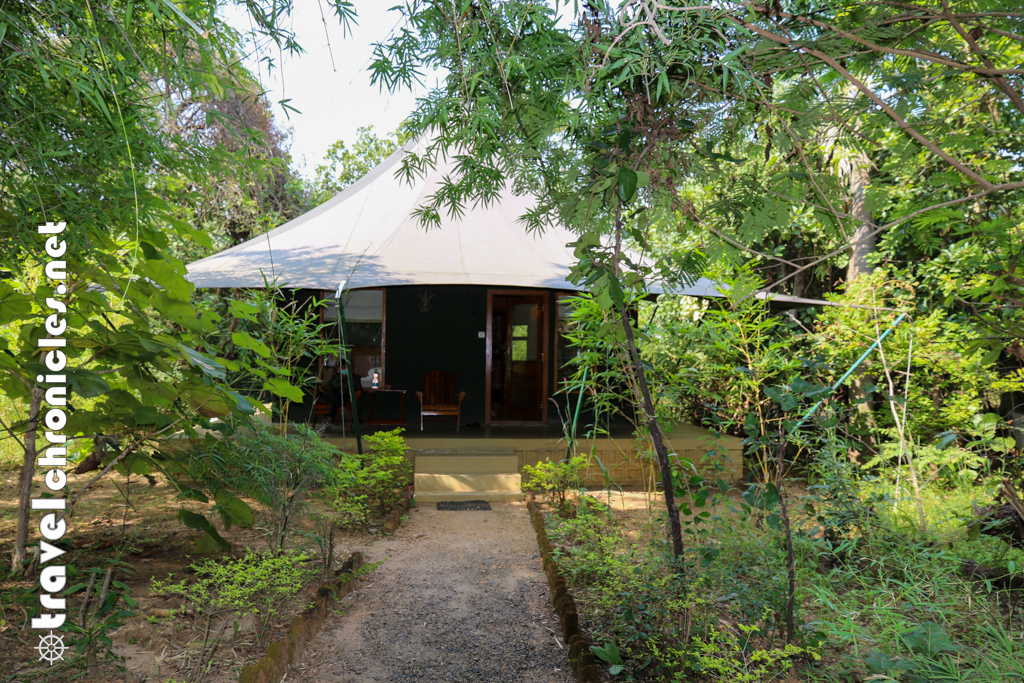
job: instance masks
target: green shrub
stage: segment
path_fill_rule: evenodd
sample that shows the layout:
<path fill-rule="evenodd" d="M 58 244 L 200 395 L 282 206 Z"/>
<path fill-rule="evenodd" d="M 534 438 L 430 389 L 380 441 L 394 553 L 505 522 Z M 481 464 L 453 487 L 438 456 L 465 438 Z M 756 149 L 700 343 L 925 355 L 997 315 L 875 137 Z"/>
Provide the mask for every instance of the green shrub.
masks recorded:
<path fill-rule="evenodd" d="M 751 644 L 761 631 L 756 625 L 738 624 L 739 636 L 725 629 L 709 628 L 707 637 L 703 639 L 694 639 L 689 647 L 678 651 L 668 650 L 668 656 L 678 655 L 680 664 L 687 661 L 689 668 L 710 680 L 728 683 L 758 683 L 777 679 L 791 667 L 792 658 L 803 656 L 819 662 L 821 655 L 813 648 L 787 644 L 780 647 L 758 648 Z M 685 679 L 679 678 L 673 680 L 680 681 Z"/>
<path fill-rule="evenodd" d="M 403 429 L 399 428 L 388 432 L 382 432 L 366 437 L 366 441 L 369 446 L 369 456 L 365 457 L 363 470 L 368 488 L 368 498 L 371 506 L 378 514 L 383 516 L 400 501 L 403 488 L 410 483 L 413 471 L 412 462 L 404 456 L 408 449 L 405 440 L 401 436 Z"/>
<path fill-rule="evenodd" d="M 623 542 L 624 537 L 618 527 L 605 516 L 581 511 L 579 515 L 566 519 L 551 518 L 548 527 L 549 538 L 555 546 L 553 553 L 560 566 L 573 585 L 592 587 L 597 586 L 615 586 L 617 575 L 633 571 L 632 550 L 620 553 L 616 547 Z"/>
<path fill-rule="evenodd" d="M 209 436 L 175 459 L 181 466 L 169 471 L 176 476 L 180 499 L 207 502 L 213 497 L 216 503 L 213 510 L 219 513 L 226 529 L 232 525 L 251 526 L 254 518 L 248 504 L 231 494 L 241 493 L 254 499 L 265 514 L 270 527 L 269 544 L 273 552 L 282 552 L 297 520 L 308 513 L 308 489 L 328 486 L 339 475 L 334 460 L 339 451 L 319 439 L 315 432 L 296 426 L 294 433 L 280 435 L 259 424 L 255 429 L 225 435 L 220 439 Z M 206 531 L 207 535 L 197 542 L 197 551 L 206 552 L 230 548 L 205 516 L 183 508 L 177 516 L 189 527 Z"/>
<path fill-rule="evenodd" d="M 990 462 L 988 458 L 965 449 L 953 446 L 945 449 L 936 446 L 914 443 L 907 446 L 921 480 L 922 486 L 933 481 L 948 489 L 963 485 L 967 485 L 989 472 Z M 899 442 L 882 443 L 880 454 L 864 463 L 865 470 L 884 465 L 886 474 L 891 475 L 896 468 L 896 463 L 900 462 L 901 448 Z M 905 455 L 901 463 L 904 479 L 909 476 Z"/>
<path fill-rule="evenodd" d="M 283 436 L 264 428 L 233 440 L 231 487 L 255 499 L 268 517 L 271 526 L 270 545 L 272 551 L 278 553 L 284 549 L 288 536 L 299 517 L 308 514 L 307 494 L 312 487 L 329 487 L 338 476 L 335 460 L 338 450 L 322 441 L 314 431 L 298 426 L 296 432 Z"/>
<path fill-rule="evenodd" d="M 522 468 L 522 474 L 529 480 L 521 485 L 524 490 L 542 491 L 547 503 L 564 515 L 571 509 L 579 492 L 583 471 L 588 464 L 585 456 L 579 455 L 556 463 L 548 461 L 538 463 L 536 466 L 526 465 Z"/>
<path fill-rule="evenodd" d="M 368 447 L 367 452 L 362 455 L 343 454 L 340 471 L 325 490 L 328 500 L 339 516 L 339 523 L 346 526 L 355 526 L 367 523 L 371 516 L 383 517 L 401 500 L 403 488 L 410 483 L 413 470 L 412 462 L 406 457 L 407 445 L 401 434 L 403 430 L 399 428 L 391 431 L 374 434 L 363 438 Z"/>
<path fill-rule="evenodd" d="M 172 583 L 170 574 L 165 582 L 152 579 L 152 592 L 160 595 L 181 597 L 188 602 L 197 613 L 212 616 L 224 613 L 233 613 L 240 619 L 249 613 L 254 617 L 257 645 L 264 648 L 269 636 L 269 628 L 273 620 L 288 601 L 300 593 L 308 582 L 315 577 L 317 572 L 305 554 L 276 554 L 272 552 L 251 552 L 243 557 L 219 561 L 211 559 L 190 566 L 195 572 L 195 579 Z"/>
<path fill-rule="evenodd" d="M 97 568 L 89 572 L 90 580 L 86 581 L 83 575 L 72 565 L 67 568 L 69 575 L 78 577 L 81 581 L 65 589 L 61 594 L 62 599 L 78 593 L 83 593 L 83 613 L 79 613 L 79 620 L 69 619 L 63 628 L 71 634 L 76 656 L 83 660 L 90 676 L 97 675 L 98 655 L 102 655 L 104 660 L 123 671 L 124 657 L 116 651 L 110 636 L 124 625 L 126 620 L 136 614 L 128 608 L 136 609 L 137 603 L 131 596 L 131 588 L 126 584 L 113 578 L 117 573 L 135 570 L 127 563 L 116 559 L 108 561 L 106 574 Z"/>

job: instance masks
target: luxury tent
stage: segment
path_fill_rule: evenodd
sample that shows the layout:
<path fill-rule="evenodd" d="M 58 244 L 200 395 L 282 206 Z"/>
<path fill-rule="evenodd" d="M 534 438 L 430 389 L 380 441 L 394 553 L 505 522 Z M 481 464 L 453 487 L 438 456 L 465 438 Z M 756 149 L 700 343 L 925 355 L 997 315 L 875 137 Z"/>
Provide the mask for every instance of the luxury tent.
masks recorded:
<path fill-rule="evenodd" d="M 266 279 L 303 296 L 330 299 L 343 284 L 346 320 L 351 331 L 354 373 L 363 378 L 378 368 L 384 386 L 409 392 L 404 418 L 410 428 L 419 428 L 418 407 L 411 393 L 422 388 L 424 373 L 434 370 L 453 372 L 457 391 L 468 392 L 461 416 L 462 423 L 546 423 L 550 397 L 562 376 L 559 369 L 569 351 L 558 333 L 568 310 L 564 300 L 576 290 L 567 279 L 573 258 L 573 234 L 559 225 L 532 235 L 518 221 L 534 205 L 535 199 L 507 191 L 489 205 L 468 207 L 458 219 L 444 214 L 439 228 L 424 230 L 414 213 L 454 169 L 455 161 L 449 158 L 424 177 L 409 179 L 397 175 L 403 156 L 423 143 L 412 140 L 363 178 L 319 207 L 259 237 L 188 265 L 188 277 L 198 288 L 262 288 Z M 714 283 L 704 278 L 680 293 L 698 296 L 721 296 Z M 336 307 L 327 306 L 325 320 L 337 319 Z M 383 406 L 393 420 L 399 405 Z M 394 405 L 394 397 L 379 396 L 374 399 Z"/>
<path fill-rule="evenodd" d="M 428 495 L 498 499 L 519 496 L 519 469 L 525 464 L 564 457 L 561 429 L 551 407 L 565 408 L 570 397 L 558 392 L 568 371 L 563 370 L 573 351 L 566 338 L 568 301 L 576 289 L 566 278 L 574 261 L 572 232 L 558 226 L 530 235 L 519 221 L 536 200 L 507 190 L 488 206 L 470 206 L 457 219 L 443 214 L 439 228 L 424 230 L 414 213 L 456 167 L 450 158 L 422 177 L 408 179 L 398 175 L 403 156 L 423 143 L 415 140 L 393 154 L 369 174 L 321 206 L 265 234 L 187 266 L 189 279 L 199 288 L 261 288 L 267 280 L 302 297 L 331 301 L 341 287 L 353 372 L 367 386 L 374 371 L 381 378 L 379 391 L 364 391 L 357 404 L 361 421 L 373 425 L 404 425 L 416 460 L 417 498 L 428 500 Z M 466 392 L 460 410 L 461 432 L 452 421 L 434 423 L 421 433 L 420 406 L 414 393 L 424 389 L 428 372 L 452 373 L 455 393 Z M 631 431 L 592 445 L 620 484 L 647 481 Z M 708 432 L 681 424 L 668 436 L 676 451 L 697 463 L 708 449 Z M 717 436 L 729 455 L 731 478 L 740 477 L 741 440 Z M 672 293 L 703 297 L 722 297 L 717 284 L 703 277 L 690 287 Z M 310 396 L 292 419 L 304 420 L 319 407 Z M 336 303 L 321 307 L 324 321 L 339 320 Z M 813 302 L 775 295 L 772 300 L 793 306 Z M 322 378 L 336 360 L 325 357 L 318 363 Z"/>
<path fill-rule="evenodd" d="M 563 378 L 562 367 L 571 351 L 562 337 L 568 308 L 564 300 L 577 289 L 566 279 L 575 256 L 569 244 L 577 238 L 559 225 L 531 235 L 518 220 L 535 204 L 534 198 L 506 191 L 488 206 L 468 206 L 459 218 L 443 214 L 440 227 L 426 230 L 414 213 L 456 167 L 451 157 L 423 176 L 409 179 L 399 175 L 402 157 L 424 143 L 411 141 L 350 187 L 317 208 L 265 234 L 189 265 L 188 278 L 199 288 L 259 288 L 267 281 L 299 291 L 298 296 L 332 300 L 340 286 L 346 290 L 344 301 L 356 377 L 368 378 L 378 370 L 382 385 L 401 395 L 380 398 L 389 420 L 418 429 L 418 406 L 411 393 L 422 388 L 425 372 L 440 370 L 454 373 L 457 392 L 467 391 L 461 423 L 547 424 L 549 401 Z M 703 297 L 722 297 L 717 284 L 703 277 L 692 286 L 672 293 Z M 324 308 L 325 321 L 338 319 L 336 304 Z M 774 297 L 792 303 L 804 302 L 791 297 Z"/>

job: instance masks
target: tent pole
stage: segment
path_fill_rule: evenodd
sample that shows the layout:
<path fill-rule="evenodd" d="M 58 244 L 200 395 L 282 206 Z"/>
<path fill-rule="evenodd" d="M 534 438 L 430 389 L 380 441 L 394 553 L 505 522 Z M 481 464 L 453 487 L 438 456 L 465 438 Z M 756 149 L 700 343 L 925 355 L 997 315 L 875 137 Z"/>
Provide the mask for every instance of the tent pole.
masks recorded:
<path fill-rule="evenodd" d="M 347 383 L 353 418 L 353 427 L 357 443 L 358 454 L 362 456 L 363 452 L 353 383 L 354 379 L 354 374 L 350 356 L 349 346 L 347 342 L 347 335 L 346 320 L 344 311 L 343 290 L 339 288 L 337 300 L 339 319 L 339 323 L 343 344 L 342 351 L 344 355 L 348 377 Z M 342 414 L 342 420 L 344 423 L 344 414 Z"/>
<path fill-rule="evenodd" d="M 844 374 L 835 382 L 826 395 L 811 407 L 793 428 L 791 433 L 796 433 L 800 428 L 813 414 L 823 403 L 826 399 L 834 393 L 842 384 L 869 356 L 902 321 L 907 317 L 907 313 L 901 313 L 891 325 L 891 326 L 882 333 Z"/>

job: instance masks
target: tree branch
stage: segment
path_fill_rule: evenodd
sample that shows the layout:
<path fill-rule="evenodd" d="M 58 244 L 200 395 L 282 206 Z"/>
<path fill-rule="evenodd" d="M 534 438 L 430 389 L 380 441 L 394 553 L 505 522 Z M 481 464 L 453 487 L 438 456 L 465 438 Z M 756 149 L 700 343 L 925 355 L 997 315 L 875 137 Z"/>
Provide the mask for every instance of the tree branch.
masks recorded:
<path fill-rule="evenodd" d="M 972 53 L 976 54 L 986 66 L 991 69 L 994 65 L 984 53 L 973 37 L 965 31 L 960 23 L 951 12 L 947 0 L 942 0 L 945 15 L 953 27 L 968 45 Z M 1024 100 L 1009 84 L 1002 76 L 993 74 L 992 81 L 1013 103 L 1018 110 L 1024 113 Z M 1024 70 L 1002 71 L 1002 73 L 1024 73 Z"/>
<path fill-rule="evenodd" d="M 829 31 L 837 35 L 869 48 L 873 52 L 892 54 L 927 61 L 948 67 L 985 76 L 1017 75 L 1024 74 L 1024 69 L 998 69 L 984 56 L 979 54 L 986 68 L 980 68 L 930 51 L 895 48 L 887 47 L 862 38 L 853 33 L 808 17 L 781 12 L 779 16 Z M 974 42 L 959 27 L 957 31 L 970 42 Z M 947 16 L 955 28 L 958 27 L 951 14 Z M 907 20 L 913 19 L 908 16 Z"/>
<path fill-rule="evenodd" d="M 967 196 L 933 205 L 913 212 L 901 218 L 876 228 L 859 239 L 816 259 L 810 263 L 801 267 L 796 271 L 765 287 L 764 291 L 770 290 L 801 272 L 811 268 L 826 260 L 843 252 L 850 248 L 855 244 L 869 239 L 888 229 L 924 213 L 946 207 L 956 205 L 998 192 L 1020 189 L 1024 189 L 1024 182 L 1018 182 L 999 185 Z"/>
<path fill-rule="evenodd" d="M 863 82 L 833 58 L 821 51 L 797 43 L 784 36 L 774 33 L 749 22 L 733 14 L 730 19 L 739 25 L 769 40 L 816 57 L 829 65 L 886 113 L 899 127 L 930 151 L 967 177 L 973 180 L 987 190 L 993 190 L 993 184 L 942 149 L 919 132 Z"/>

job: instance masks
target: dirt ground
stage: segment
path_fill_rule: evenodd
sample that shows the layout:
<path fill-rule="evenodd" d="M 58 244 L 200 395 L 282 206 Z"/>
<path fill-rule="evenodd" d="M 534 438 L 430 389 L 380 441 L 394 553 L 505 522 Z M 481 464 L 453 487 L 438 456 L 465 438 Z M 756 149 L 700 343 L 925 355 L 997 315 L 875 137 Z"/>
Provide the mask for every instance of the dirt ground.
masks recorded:
<path fill-rule="evenodd" d="M 371 562 L 381 563 L 344 602 L 288 680 L 321 681 L 531 681 L 561 683 L 572 678 L 528 514 L 523 503 L 495 503 L 489 512 L 437 512 L 433 503 L 417 507 L 393 537 L 340 533 L 336 549 L 337 567 L 353 550 L 362 550 Z M 153 487 L 142 477 L 133 477 L 126 513 L 123 476 L 100 482 L 82 501 L 71 518 L 64 542 L 68 563 L 85 570 L 117 555 L 132 568 L 120 576 L 139 603 L 134 617 L 111 636 L 117 653 L 125 657 L 126 672 L 103 671 L 108 679 L 135 683 L 186 680 L 191 660 L 198 660 L 204 625 L 188 615 L 155 619 L 148 610 L 176 607 L 173 601 L 150 594 L 150 580 L 184 573 L 189 563 L 201 559 L 191 545 L 197 533 L 184 527 L 176 518 L 180 505 L 171 486 L 160 478 Z M 0 680 L 66 681 L 81 675 L 80 669 L 61 673 L 37 660 L 38 634 L 20 629 L 25 617 L 18 603 L 7 601 L 0 619 Z M 241 635 L 233 648 L 227 643 L 216 652 L 216 666 L 203 683 L 235 682 L 241 668 L 263 654 Z M 7 557 L 13 538 L 16 504 L 16 471 L 3 471 L 0 480 L 0 552 Z M 264 547 L 264 530 L 258 516 L 256 527 L 222 532 L 237 549 Z M 0 579 L 0 587 L 10 599 L 33 582 Z M 308 603 L 315 585 L 297 599 L 292 613 L 299 613 Z M 77 490 L 87 478 L 70 475 L 70 489 Z M 286 618 L 271 641 L 283 636 Z M 207 506 L 190 504 L 190 508 L 200 511 Z"/>
<path fill-rule="evenodd" d="M 392 537 L 383 539 L 366 549 L 369 561 L 381 563 L 362 585 L 342 601 L 342 613 L 333 615 L 287 680 L 305 683 L 372 683 L 416 681 L 564 683 L 573 680 L 529 517 L 524 503 L 492 503 L 492 511 L 439 512 L 433 503 L 412 509 L 408 522 Z"/>
<path fill-rule="evenodd" d="M 116 653 L 126 657 L 127 673 L 118 673 L 108 666 L 102 673 L 109 680 L 130 682 L 182 680 L 190 660 L 196 660 L 205 625 L 187 615 L 170 618 L 148 618 L 149 610 L 179 607 L 178 601 L 150 594 L 151 579 L 165 579 L 171 574 L 182 578 L 190 564 L 208 557 L 194 553 L 194 541 L 199 532 L 187 528 L 176 518 L 181 505 L 172 486 L 160 476 L 152 487 L 144 477 L 134 476 L 128 489 L 123 476 L 117 475 L 100 481 L 85 495 L 68 520 L 68 531 L 60 545 L 68 552 L 62 559 L 82 573 L 119 557 L 127 566 L 114 577 L 128 585 L 138 605 L 123 627 L 111 635 Z M 82 673 L 76 669 L 63 672 L 38 660 L 39 633 L 22 628 L 26 618 L 23 608 L 15 598 L 21 591 L 34 589 L 35 580 L 0 578 L 0 590 L 6 598 L 0 604 L 0 680 L 43 680 L 56 682 L 70 679 Z M 14 536 L 17 506 L 17 470 L 0 471 L 0 556 L 8 563 Z M 243 633 L 234 646 L 217 652 L 217 666 L 225 673 L 224 681 L 236 681 L 238 669 L 262 654 Z M 218 529 L 240 554 L 246 549 L 265 549 L 267 532 L 257 511 L 257 524 L 250 528 Z M 338 536 L 335 555 L 339 565 L 354 547 L 368 542 L 363 534 L 343 533 Z M 315 582 L 289 606 L 289 613 L 281 619 L 275 639 L 282 635 L 287 620 L 307 606 L 316 587 Z M 69 489 L 74 492 L 96 473 L 79 476 L 69 473 Z M 70 614 L 77 614 L 81 593 L 69 599 Z M 211 506 L 189 501 L 187 508 L 204 513 Z M 293 537 L 290 547 L 305 544 L 304 539 Z M 42 479 L 36 478 L 34 494 L 42 487 Z M 247 620 L 241 627 L 244 632 L 249 625 Z"/>
<path fill-rule="evenodd" d="M 523 503 L 494 503 L 492 511 L 437 512 L 434 503 L 418 506 L 392 538 L 353 533 L 339 535 L 335 554 L 338 564 L 356 549 L 379 565 L 342 604 L 289 679 L 305 681 L 531 681 L 561 683 L 572 678 L 529 517 Z M 82 501 L 71 518 L 64 542 L 68 563 L 84 570 L 118 555 L 131 569 L 117 577 L 131 587 L 137 614 L 112 636 L 116 652 L 126 657 L 128 671 L 109 679 L 135 682 L 181 680 L 198 656 L 204 625 L 186 615 L 169 619 L 148 618 L 148 610 L 175 607 L 174 601 L 150 595 L 150 579 L 182 574 L 198 556 L 191 545 L 197 533 L 184 527 L 175 517 L 181 506 L 171 485 L 159 478 L 152 487 L 143 477 L 133 477 L 126 507 L 124 477 L 117 477 L 100 482 Z M 6 602 L 0 615 L 0 678 L 62 680 L 66 677 L 37 660 L 38 634 L 20 629 L 25 615 L 16 602 Z M 243 636 L 233 646 L 226 645 L 216 652 L 217 667 L 206 678 L 204 683 L 226 683 L 237 679 L 238 671 L 263 653 Z M 0 553 L 7 557 L 13 540 L 16 505 L 16 471 L 3 471 L 0 475 Z M 643 493 L 613 493 L 611 502 L 633 536 L 650 518 Z M 239 550 L 266 546 L 259 518 L 255 527 L 222 532 Z M 9 598 L 32 583 L 8 579 L 0 583 Z M 309 602 L 313 586 L 293 605 L 296 614 Z M 77 490 L 88 477 L 69 476 L 71 490 Z M 287 619 L 282 619 L 273 641 L 282 636 Z M 190 504 L 190 508 L 200 512 L 206 505 Z"/>

